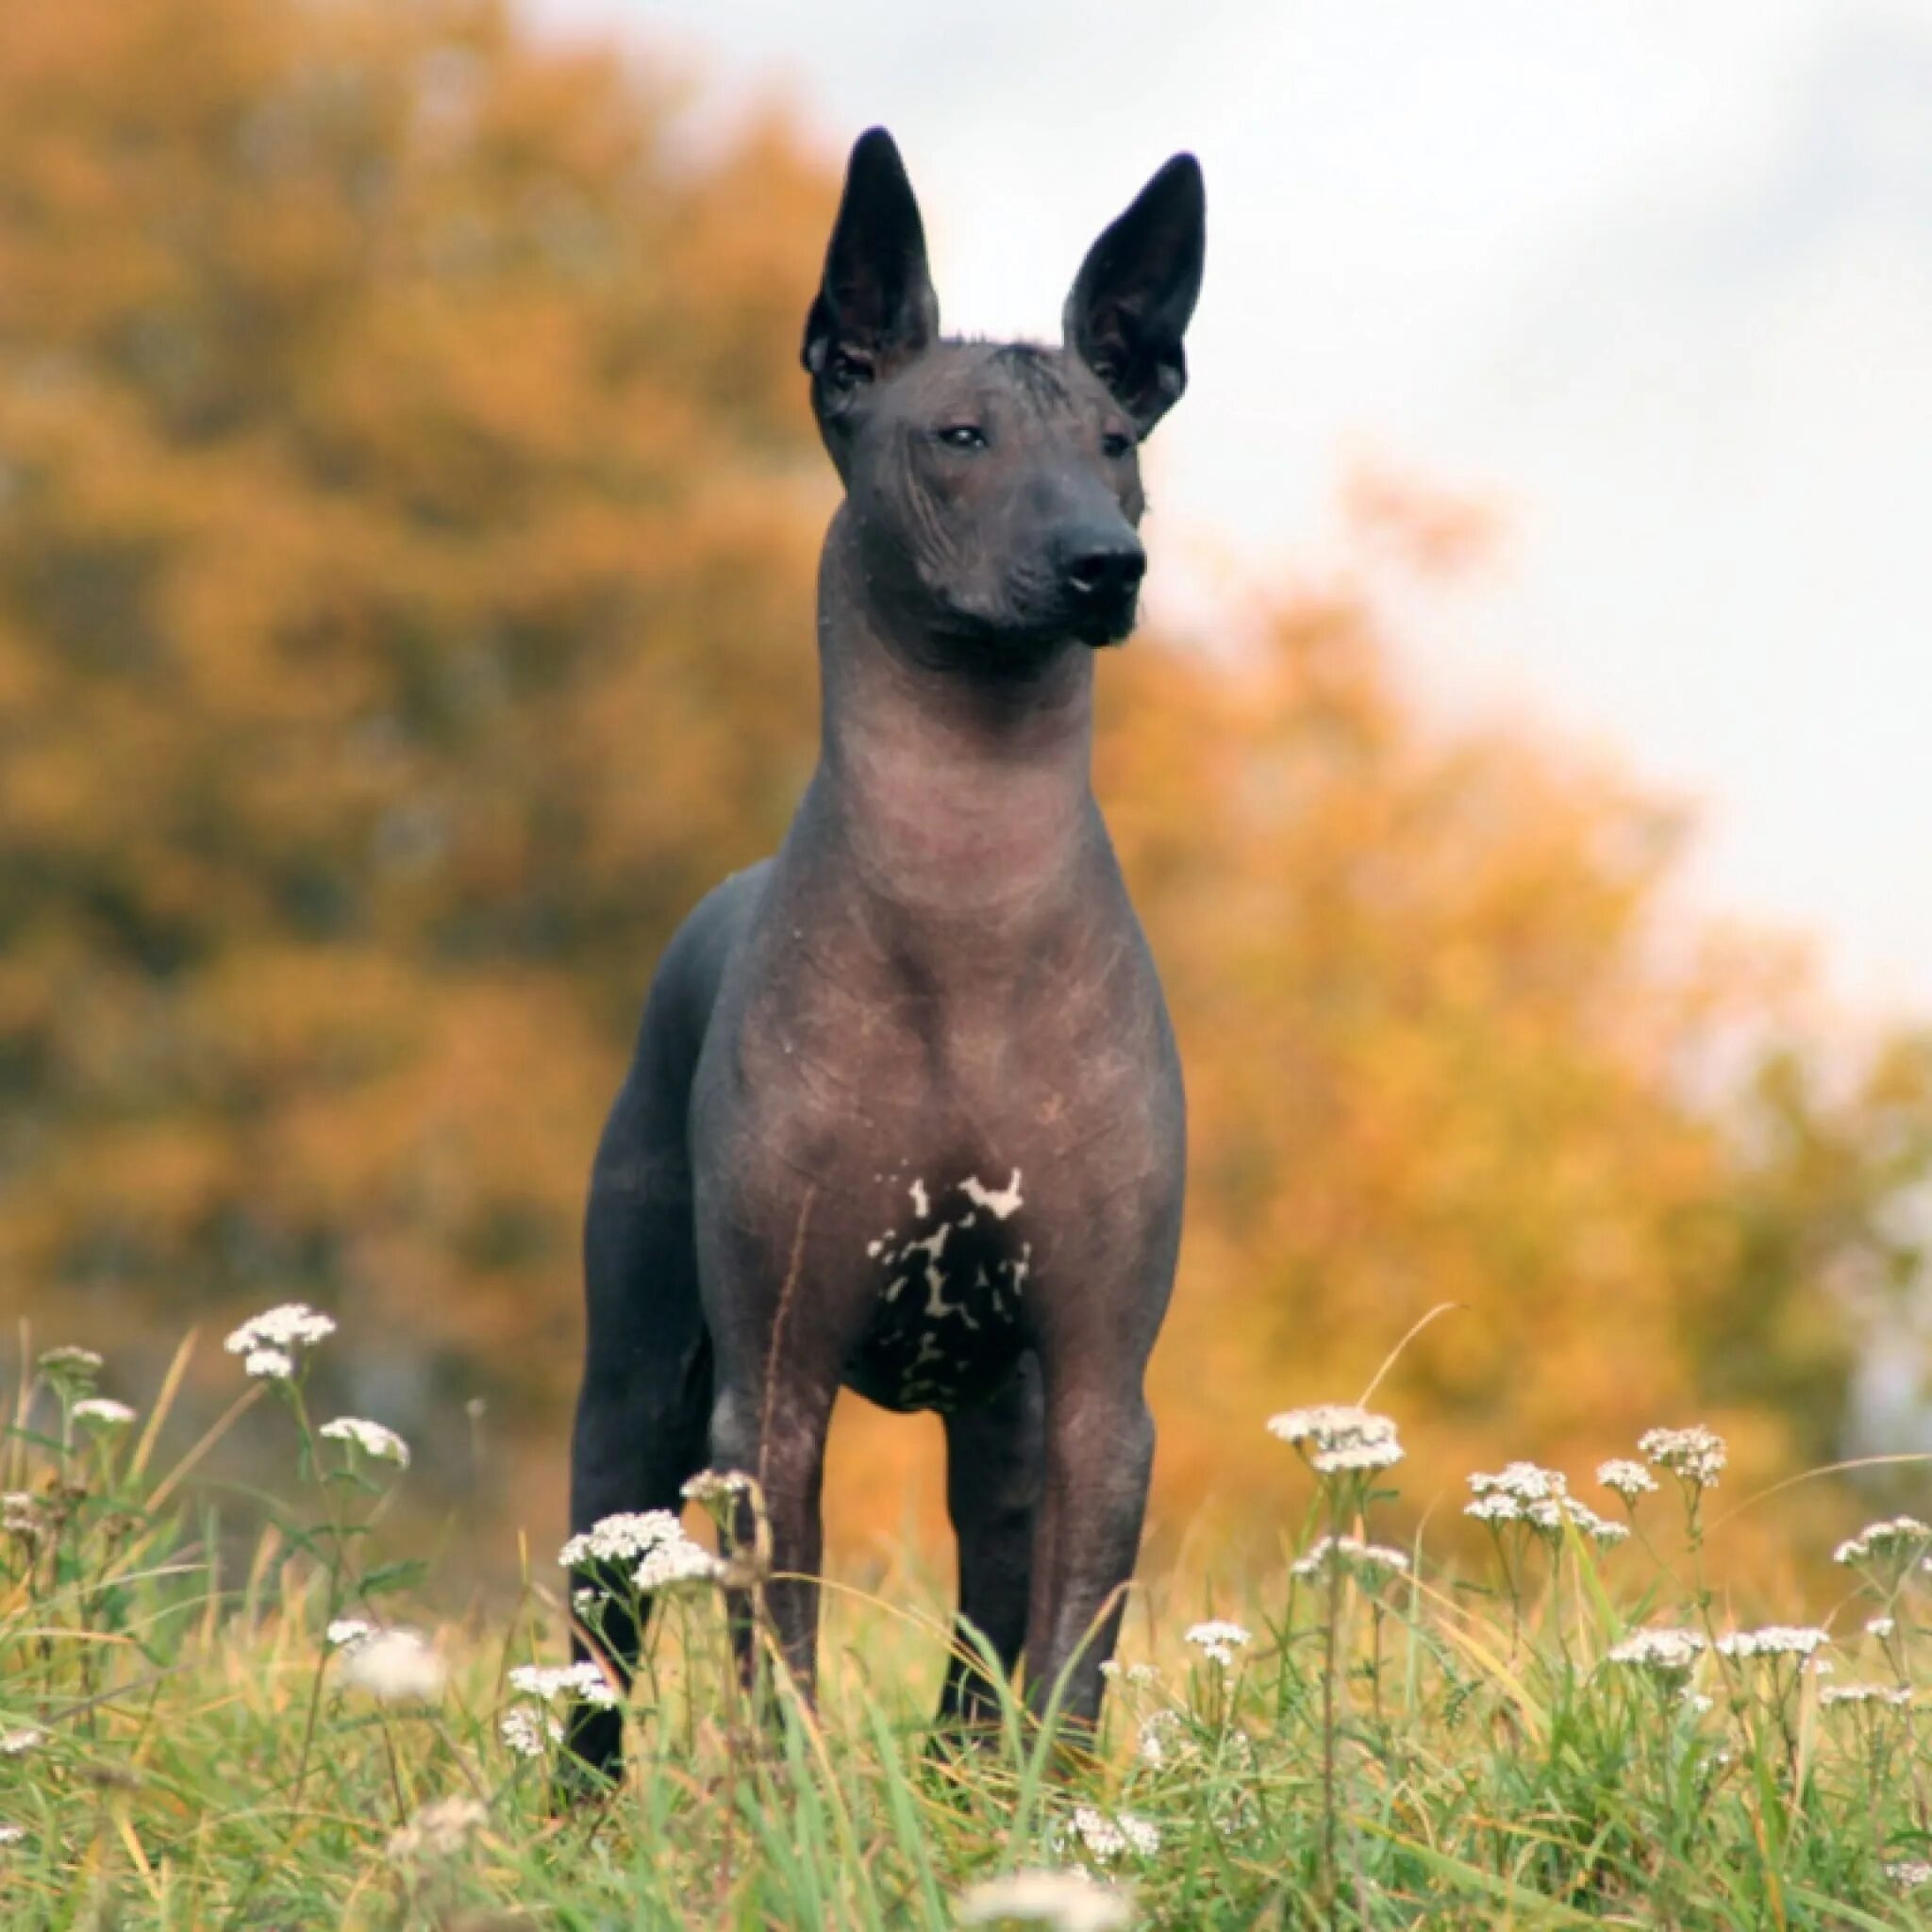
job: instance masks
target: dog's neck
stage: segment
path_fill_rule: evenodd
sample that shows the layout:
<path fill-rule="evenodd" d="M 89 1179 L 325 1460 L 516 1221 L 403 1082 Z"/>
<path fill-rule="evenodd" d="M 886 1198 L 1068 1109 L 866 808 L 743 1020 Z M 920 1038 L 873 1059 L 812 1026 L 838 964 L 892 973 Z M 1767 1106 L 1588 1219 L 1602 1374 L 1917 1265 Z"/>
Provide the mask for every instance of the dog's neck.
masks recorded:
<path fill-rule="evenodd" d="M 963 909 L 1036 899 L 1067 879 L 1098 825 L 1091 790 L 1093 651 L 1075 640 L 1047 651 L 1024 670 L 981 678 L 935 665 L 936 653 L 893 648 L 869 598 L 849 510 L 841 508 L 829 530 L 821 565 L 818 623 L 822 680 L 822 745 L 813 789 L 872 890 L 906 907 Z"/>

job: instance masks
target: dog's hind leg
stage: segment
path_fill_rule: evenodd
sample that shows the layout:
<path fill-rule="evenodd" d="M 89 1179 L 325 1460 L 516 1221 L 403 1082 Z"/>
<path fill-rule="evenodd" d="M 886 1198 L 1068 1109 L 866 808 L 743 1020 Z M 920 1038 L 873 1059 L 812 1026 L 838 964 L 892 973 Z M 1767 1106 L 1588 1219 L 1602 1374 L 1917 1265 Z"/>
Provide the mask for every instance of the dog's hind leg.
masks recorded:
<path fill-rule="evenodd" d="M 604 1130 L 593 1171 L 584 1237 L 588 1344 L 572 1442 L 570 1521 L 573 1534 L 583 1534 L 607 1516 L 651 1509 L 680 1510 L 682 1484 L 705 1463 L 713 1392 L 712 1352 L 701 1307 L 692 1221 L 692 1193 L 687 1134 L 690 1086 L 722 967 L 739 915 L 758 879 L 756 869 L 712 892 L 674 938 L 653 984 L 634 1060 Z M 574 1653 L 606 1662 L 627 1686 L 642 1635 L 623 1568 L 576 1572 L 574 1584 L 604 1592 L 593 1613 L 575 1618 Z M 573 1711 L 569 1745 L 575 1757 L 608 1774 L 616 1769 L 623 1729 L 619 1711 L 580 1706 Z"/>
<path fill-rule="evenodd" d="M 1026 1630 L 1035 1515 L 1041 1488 L 1044 1449 L 1043 1408 L 1038 1359 L 1030 1351 L 989 1403 L 946 1416 L 948 1507 L 958 1539 L 959 1588 L 958 1626 L 941 1693 L 938 1720 L 942 1728 L 967 1727 L 998 1722 L 999 1701 L 979 1647 L 990 1646 L 1008 1685 L 1019 1659 Z"/>
<path fill-rule="evenodd" d="M 585 1230 L 588 1330 L 585 1365 L 573 1432 L 570 1520 L 575 1535 L 617 1513 L 682 1508 L 681 1485 L 704 1464 L 711 1399 L 711 1348 L 701 1318 L 691 1224 L 690 1184 L 682 1143 L 650 1134 L 655 1108 L 627 1085 L 607 1127 L 598 1158 Z M 623 1564 L 574 1572 L 573 1586 L 596 1590 L 595 1608 L 575 1615 L 574 1654 L 604 1660 L 627 1686 L 643 1634 Z M 577 1707 L 571 1726 L 570 1748 L 602 1773 L 615 1771 L 623 1727 L 618 1710 Z"/>

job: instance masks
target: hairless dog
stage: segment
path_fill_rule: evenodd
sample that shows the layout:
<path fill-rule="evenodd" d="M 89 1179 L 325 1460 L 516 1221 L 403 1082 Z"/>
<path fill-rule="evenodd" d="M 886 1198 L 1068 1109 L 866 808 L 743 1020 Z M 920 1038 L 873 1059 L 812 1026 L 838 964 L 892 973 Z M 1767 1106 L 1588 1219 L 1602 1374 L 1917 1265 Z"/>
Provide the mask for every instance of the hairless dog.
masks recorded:
<path fill-rule="evenodd" d="M 705 1465 L 756 1475 L 767 1508 L 774 1573 L 766 1602 L 787 1664 L 808 1695 L 815 1664 L 823 1453 L 841 1386 L 892 1409 L 941 1415 L 958 1557 L 958 1616 L 1039 1707 L 1057 1692 L 1071 1722 L 1092 1723 L 1141 1535 L 1155 1438 L 1142 1378 L 1172 1288 L 1183 1206 L 1184 1105 L 1177 1054 L 1158 975 L 1090 784 L 1095 650 L 1128 636 L 1144 567 L 1138 447 L 1185 387 L 1183 339 L 1203 275 L 1205 193 L 1194 158 L 1174 156 L 1091 247 L 1066 300 L 1061 348 L 941 338 L 918 207 L 891 136 L 874 128 L 856 143 L 803 349 L 815 418 L 846 491 L 823 547 L 817 626 L 823 689 L 821 757 L 780 851 L 714 889 L 670 941 L 594 1164 L 585 1238 L 589 1340 L 573 1446 L 572 1528 L 624 1511 L 677 1507 L 681 1483 Z M 997 1707 L 993 1689 L 963 1642 L 945 1678 L 941 1719 L 969 1724 Z M 571 1738 L 578 1756 L 608 1771 L 620 1748 L 615 1713 L 581 1710 Z M 595 1649 L 627 1676 L 640 1634 L 613 1603 Z"/>

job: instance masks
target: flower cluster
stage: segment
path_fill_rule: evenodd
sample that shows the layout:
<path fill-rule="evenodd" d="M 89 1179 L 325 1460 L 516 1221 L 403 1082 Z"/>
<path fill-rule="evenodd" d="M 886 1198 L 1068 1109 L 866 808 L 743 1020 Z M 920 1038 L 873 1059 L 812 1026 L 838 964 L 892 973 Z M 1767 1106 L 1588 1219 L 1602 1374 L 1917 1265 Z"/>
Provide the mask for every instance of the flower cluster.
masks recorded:
<path fill-rule="evenodd" d="M 1162 1768 L 1183 1750 L 1187 1743 L 1186 1721 L 1179 1710 L 1164 1708 L 1152 1712 L 1141 1724 L 1137 1738 L 1136 1754 L 1141 1762 L 1154 1769 Z"/>
<path fill-rule="evenodd" d="M 1110 1817 L 1091 1806 L 1077 1806 L 1072 1815 L 1072 1830 L 1088 1856 L 1102 1864 L 1113 1863 L 1129 1851 L 1144 1858 L 1157 1856 L 1160 1843 L 1160 1831 L 1153 1823 L 1129 1812 L 1119 1812 Z"/>
<path fill-rule="evenodd" d="M 378 1634 L 378 1626 L 366 1620 L 358 1618 L 342 1618 L 330 1621 L 326 1627 L 325 1640 L 330 1647 L 349 1652 Z"/>
<path fill-rule="evenodd" d="M 341 1646 L 345 1655 L 343 1680 L 385 1702 L 429 1702 L 441 1694 L 448 1672 L 443 1660 L 419 1632 L 401 1626 L 374 1630 Z"/>
<path fill-rule="evenodd" d="M 640 1593 L 670 1589 L 685 1584 L 716 1582 L 723 1579 L 724 1565 L 688 1536 L 675 1515 L 667 1510 L 619 1513 L 601 1519 L 588 1531 L 572 1536 L 561 1548 L 558 1560 L 565 1568 L 578 1568 L 596 1563 L 635 1565 L 630 1579 Z"/>
<path fill-rule="evenodd" d="M 1655 1628 L 1635 1632 L 1606 1653 L 1608 1663 L 1641 1669 L 1659 1674 L 1674 1675 L 1689 1672 L 1707 1646 L 1705 1637 L 1697 1631 L 1679 1628 Z"/>
<path fill-rule="evenodd" d="M 706 1470 L 690 1478 L 682 1485 L 680 1492 L 684 1499 L 706 1506 L 713 1506 L 754 1493 L 756 1487 L 754 1479 L 744 1472 Z"/>
<path fill-rule="evenodd" d="M 1411 1569 L 1407 1554 L 1387 1545 L 1366 1542 L 1351 1535 L 1324 1535 L 1310 1546 L 1307 1553 L 1291 1565 L 1291 1574 L 1308 1581 L 1318 1577 L 1332 1566 L 1341 1573 L 1357 1574 L 1375 1581 L 1385 1574 L 1404 1574 Z"/>
<path fill-rule="evenodd" d="M 285 1382 L 292 1379 L 299 1364 L 299 1351 L 325 1340 L 337 1330 L 334 1319 L 299 1301 L 276 1306 L 250 1319 L 229 1334 L 223 1344 L 228 1354 L 242 1356 L 244 1371 L 251 1378 Z"/>
<path fill-rule="evenodd" d="M 1932 1539 L 1932 1527 L 1913 1517 L 1904 1515 L 1869 1524 L 1857 1535 L 1842 1541 L 1834 1552 L 1833 1562 L 1842 1566 L 1896 1562 L 1902 1567 L 1923 1553 Z"/>
<path fill-rule="evenodd" d="M 564 1735 L 562 1725 L 555 1716 L 524 1705 L 505 1710 L 498 1719 L 499 1736 L 506 1746 L 517 1757 L 535 1758 L 544 1756 L 548 1744 L 561 1743 Z"/>
<path fill-rule="evenodd" d="M 1728 1458 L 1724 1441 L 1702 1424 L 1674 1429 L 1654 1428 L 1640 1438 L 1639 1452 L 1650 1463 L 1669 1473 L 1690 1487 L 1698 1491 L 1715 1487 Z"/>
<path fill-rule="evenodd" d="M 75 1387 L 91 1387 L 105 1364 L 105 1360 L 95 1349 L 79 1349 L 71 1342 L 57 1349 L 44 1349 L 34 1364 L 49 1381 L 61 1381 Z"/>
<path fill-rule="evenodd" d="M 339 1417 L 322 1425 L 317 1434 L 324 1439 L 349 1442 L 371 1459 L 391 1461 L 404 1470 L 409 1466 L 410 1453 L 406 1440 L 384 1424 L 357 1417 Z"/>
<path fill-rule="evenodd" d="M 962 1927 L 1014 1922 L 1052 1928 L 1052 1932 L 1126 1932 L 1134 1917 L 1131 1894 L 1072 1871 L 1024 1871 L 975 1884 L 958 1898 L 957 1917 Z"/>
<path fill-rule="evenodd" d="M 1718 1639 L 1716 1648 L 1722 1656 L 1738 1660 L 1792 1656 L 1807 1658 L 1829 1641 L 1828 1633 L 1819 1627 L 1770 1625 L 1754 1630 L 1733 1632 Z"/>
<path fill-rule="evenodd" d="M 1475 1499 L 1465 1507 L 1464 1514 L 1494 1526 L 1506 1524 L 1523 1524 L 1534 1532 L 1553 1540 L 1559 1538 L 1566 1523 L 1606 1546 L 1624 1541 L 1629 1533 L 1624 1525 L 1605 1520 L 1587 1505 L 1570 1495 L 1565 1474 L 1526 1461 L 1515 1461 L 1497 1474 L 1474 1473 L 1467 1478 Z"/>
<path fill-rule="evenodd" d="M 1856 1682 L 1824 1687 L 1818 1694 L 1821 1707 L 1876 1704 L 1896 1708 L 1908 1708 L 1914 1700 L 1911 1687 L 1863 1682 Z"/>
<path fill-rule="evenodd" d="M 616 1707 L 618 1696 L 602 1669 L 595 1663 L 585 1659 L 566 1666 L 520 1665 L 509 1670 L 508 1680 L 516 1690 L 547 1702 L 565 1694 L 603 1709 Z"/>
<path fill-rule="evenodd" d="M 481 1802 L 470 1797 L 450 1797 L 434 1802 L 417 1812 L 409 1822 L 390 1837 L 386 1855 L 395 1863 L 428 1858 L 449 1858 L 459 1853 L 470 1834 L 487 1823 L 488 1813 Z"/>
<path fill-rule="evenodd" d="M 1357 1406 L 1327 1404 L 1286 1411 L 1270 1418 L 1266 1425 L 1270 1434 L 1300 1450 L 1318 1475 L 1371 1472 L 1394 1466 L 1404 1456 L 1392 1420 Z"/>
<path fill-rule="evenodd" d="M 1211 1620 L 1195 1624 L 1185 1634 L 1185 1641 L 1203 1652 L 1206 1657 L 1226 1669 L 1233 1668 L 1237 1660 L 1235 1652 L 1252 1642 L 1251 1633 L 1239 1624 L 1224 1620 Z"/>
<path fill-rule="evenodd" d="M 135 1420 L 136 1411 L 126 1404 L 109 1398 L 92 1397 L 75 1403 L 72 1412 L 74 1419 L 94 1428 L 105 1431 L 127 1426 Z"/>
<path fill-rule="evenodd" d="M 1657 1482 L 1641 1462 L 1625 1458 L 1614 1458 L 1601 1463 L 1596 1470 L 1596 1478 L 1599 1484 L 1620 1495 L 1627 1505 L 1634 1506 L 1641 1495 L 1656 1492 L 1658 1488 Z"/>

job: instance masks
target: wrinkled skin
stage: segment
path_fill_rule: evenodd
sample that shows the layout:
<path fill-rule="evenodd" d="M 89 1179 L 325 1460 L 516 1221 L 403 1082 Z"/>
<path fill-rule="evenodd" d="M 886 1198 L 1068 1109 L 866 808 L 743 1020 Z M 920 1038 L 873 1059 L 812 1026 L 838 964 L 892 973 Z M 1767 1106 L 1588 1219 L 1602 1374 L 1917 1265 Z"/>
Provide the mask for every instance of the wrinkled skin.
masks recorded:
<path fill-rule="evenodd" d="M 815 413 L 847 491 L 824 547 L 818 624 L 823 686 L 822 757 L 780 852 L 714 890 L 666 950 L 595 1165 L 586 1232 L 589 1345 L 573 1449 L 573 1528 L 620 1510 L 676 1507 L 680 1483 L 704 1465 L 756 1474 L 767 1502 L 776 1572 L 767 1603 L 791 1672 L 809 1690 L 815 1655 L 824 1441 L 839 1389 L 944 1420 L 961 1615 L 1041 1704 L 1058 1683 L 1072 1721 L 1092 1722 L 1140 1537 L 1155 1438 L 1142 1376 L 1171 1291 L 1181 1217 L 1185 1120 L 1179 1067 L 1158 977 L 1090 786 L 1095 648 L 1127 636 L 1142 570 L 1138 445 L 1185 384 L 1181 340 L 1200 282 L 1203 214 L 1198 167 L 1177 156 L 1093 247 L 1069 298 L 1062 349 L 941 341 L 917 208 L 891 141 L 875 129 L 858 144 L 804 346 Z M 957 1658 L 942 1692 L 942 1720 L 984 1716 L 991 1688 Z M 615 1763 L 616 1718 L 580 1712 L 572 1743 L 592 1764 Z M 611 1662 L 626 1670 L 637 1633 L 610 1631 Z"/>

